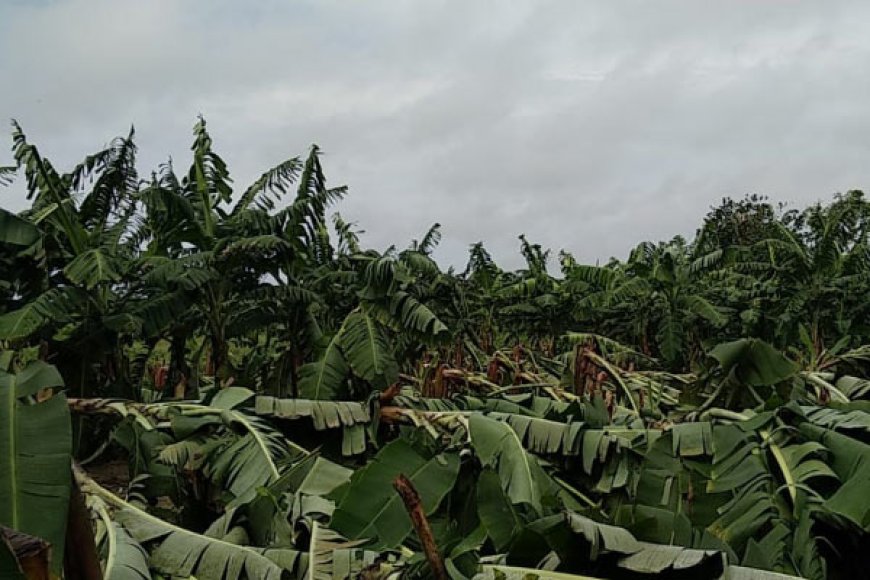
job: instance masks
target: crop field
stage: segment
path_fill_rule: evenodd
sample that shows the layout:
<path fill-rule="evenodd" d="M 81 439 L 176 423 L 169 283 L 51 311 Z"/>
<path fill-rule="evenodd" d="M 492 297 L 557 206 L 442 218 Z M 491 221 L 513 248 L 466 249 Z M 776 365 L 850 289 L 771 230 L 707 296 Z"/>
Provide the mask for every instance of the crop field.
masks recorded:
<path fill-rule="evenodd" d="M 0 184 L 28 192 L 29 209 L 0 213 L 0 577 L 97 579 L 462 578 L 698 579 L 867 578 L 870 541 L 870 201 L 854 190 L 805 208 L 791 208 L 759 196 L 724 200 L 709 211 L 693 238 L 639 243 L 627 257 L 592 266 L 518 236 L 523 269 L 501 269 L 481 242 L 470 247 L 466 266 L 446 269 L 432 258 L 442 236 L 439 224 L 384 251 L 366 248 L 360 228 L 337 213 L 348 188 L 328 183 L 318 147 L 267 170 L 251 185 L 233 183 L 202 118 L 198 120 L 189 159 L 138 169 L 133 131 L 71 167 L 57 168 L 13 125 L 14 166 L 0 168 Z"/>

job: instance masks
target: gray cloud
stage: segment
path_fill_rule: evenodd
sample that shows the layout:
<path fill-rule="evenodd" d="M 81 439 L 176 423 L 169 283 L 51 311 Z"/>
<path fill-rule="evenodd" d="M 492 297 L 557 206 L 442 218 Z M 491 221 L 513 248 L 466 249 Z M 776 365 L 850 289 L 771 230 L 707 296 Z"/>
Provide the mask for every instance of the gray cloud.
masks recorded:
<path fill-rule="evenodd" d="M 0 117 L 19 119 L 34 142 L 62 168 L 136 124 L 143 170 L 170 156 L 185 164 L 194 115 L 203 113 L 240 186 L 271 164 L 320 143 L 331 182 L 351 185 L 351 195 L 336 209 L 367 231 L 366 241 L 376 247 L 406 243 L 437 220 L 444 225 L 445 240 L 438 256 L 446 264 L 463 265 L 467 245 L 481 239 L 506 266 L 519 266 L 517 234 L 590 261 L 623 255 L 640 240 L 692 234 L 708 207 L 724 196 L 757 192 L 800 205 L 870 183 L 870 108 L 870 39 L 862 28 L 870 16 L 870 6 L 862 2 L 476 2 L 236 2 L 209 0 L 59 0 L 56 2 L 0 2 Z M 20 186 L 4 193 L 3 205 L 23 208 Z"/>

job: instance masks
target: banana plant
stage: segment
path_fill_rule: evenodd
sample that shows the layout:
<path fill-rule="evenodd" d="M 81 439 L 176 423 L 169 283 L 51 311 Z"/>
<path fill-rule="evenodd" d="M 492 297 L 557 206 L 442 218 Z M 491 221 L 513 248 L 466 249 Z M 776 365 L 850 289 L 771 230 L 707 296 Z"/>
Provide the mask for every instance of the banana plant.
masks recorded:
<path fill-rule="evenodd" d="M 137 184 L 133 132 L 112 142 L 107 148 L 87 157 L 69 173 L 60 174 L 27 139 L 20 126 L 14 123 L 13 148 L 18 167 L 24 174 L 31 208 L 20 217 L 41 231 L 44 256 L 40 262 L 43 280 L 38 294 L 31 296 L 28 302 L 0 316 L 0 339 L 20 341 L 36 337 L 43 339 L 68 383 L 78 388 L 82 396 L 99 384 L 114 387 L 125 382 L 124 365 L 116 346 L 123 336 L 135 331 L 135 322 L 124 307 L 128 288 L 123 282 L 130 265 L 131 251 L 124 238 L 136 207 L 133 197 Z"/>
<path fill-rule="evenodd" d="M 725 323 L 726 318 L 721 309 L 707 299 L 699 282 L 699 273 L 689 260 L 689 250 L 683 240 L 678 238 L 667 244 L 642 243 L 635 248 L 625 264 L 616 263 L 600 267 L 568 264 L 565 275 L 568 279 L 589 284 L 586 295 L 579 300 L 579 306 L 589 309 L 603 309 L 612 320 L 603 324 L 612 326 L 603 334 L 618 335 L 627 333 L 646 355 L 658 355 L 672 370 L 696 359 L 701 337 Z M 613 328 L 614 322 L 621 326 Z"/>

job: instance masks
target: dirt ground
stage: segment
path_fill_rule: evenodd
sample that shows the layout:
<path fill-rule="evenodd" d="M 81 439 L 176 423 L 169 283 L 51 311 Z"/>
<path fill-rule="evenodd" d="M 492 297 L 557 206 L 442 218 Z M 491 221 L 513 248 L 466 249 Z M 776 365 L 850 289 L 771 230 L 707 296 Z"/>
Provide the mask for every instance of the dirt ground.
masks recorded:
<path fill-rule="evenodd" d="M 106 461 L 98 461 L 83 468 L 96 482 L 113 493 L 124 495 L 127 489 L 129 482 L 129 473 L 128 464 L 125 459 L 114 459 Z"/>

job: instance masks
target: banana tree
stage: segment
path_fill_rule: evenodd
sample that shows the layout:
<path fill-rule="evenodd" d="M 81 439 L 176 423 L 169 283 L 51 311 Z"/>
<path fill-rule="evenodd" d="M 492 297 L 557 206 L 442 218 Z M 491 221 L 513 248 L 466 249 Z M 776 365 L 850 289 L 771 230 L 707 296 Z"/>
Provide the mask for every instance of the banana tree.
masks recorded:
<path fill-rule="evenodd" d="M 124 391 L 127 383 L 118 345 L 136 330 L 137 321 L 125 310 L 129 287 L 125 282 L 134 251 L 125 236 L 135 211 L 134 197 L 137 181 L 133 133 L 112 142 L 108 148 L 86 158 L 69 173 L 61 174 L 29 143 L 20 127 L 14 123 L 14 153 L 19 168 L 24 174 L 32 207 L 19 217 L 40 230 L 43 256 L 39 262 L 42 271 L 40 293 L 30 292 L 21 297 L 27 300 L 0 317 L 0 339 L 22 342 L 44 340 L 47 347 L 44 355 L 52 358 L 68 381 L 84 394 L 97 386 Z"/>
<path fill-rule="evenodd" d="M 398 379 L 400 361 L 397 357 L 396 339 L 404 335 L 412 336 L 423 344 L 437 344 L 445 339 L 448 334 L 447 328 L 433 312 L 413 294 L 412 282 L 414 278 L 412 272 L 401 256 L 389 254 L 381 255 L 371 251 L 351 257 L 362 286 L 359 291 L 357 307 L 347 315 L 335 331 L 323 337 L 318 360 L 303 365 L 300 369 L 300 396 L 313 399 L 331 399 L 356 394 L 365 394 L 373 389 L 383 390 Z"/>
<path fill-rule="evenodd" d="M 772 274 L 776 278 L 777 299 L 771 306 L 777 321 L 778 339 L 781 345 L 796 344 L 802 324 L 806 328 L 816 352 L 821 352 L 832 337 L 864 332 L 861 321 L 865 319 L 866 305 L 857 297 L 867 285 L 870 273 L 870 205 L 860 192 L 851 192 L 825 208 L 820 205 L 809 208 L 792 224 L 779 223 L 775 235 L 758 243 L 763 248 Z"/>
<path fill-rule="evenodd" d="M 504 276 L 499 293 L 500 300 L 499 314 L 508 321 L 517 342 L 530 341 L 535 347 L 542 346 L 541 350 L 548 356 L 553 356 L 556 351 L 556 341 L 570 326 L 573 308 L 572 297 L 564 291 L 559 281 L 548 273 L 547 269 L 550 251 L 542 249 L 541 245 L 530 243 L 523 235 L 519 236 L 521 253 L 526 261 L 526 269 Z"/>
<path fill-rule="evenodd" d="M 226 379 L 229 373 L 228 354 L 230 340 L 269 327 L 280 317 L 286 317 L 282 327 L 292 332 L 304 327 L 297 323 L 317 297 L 304 286 L 304 276 L 309 272 L 315 243 L 321 239 L 324 209 L 344 194 L 344 188 L 327 189 L 316 146 L 304 163 L 298 158 L 289 159 L 272 168 L 250 185 L 233 205 L 229 174 L 223 160 L 215 153 L 203 119 L 194 127 L 193 162 L 186 177 L 179 180 L 168 163 L 142 193 L 145 214 L 137 235 L 146 248 L 139 262 L 147 285 L 151 288 L 141 309 L 155 320 L 154 331 L 171 338 L 173 353 L 173 381 L 180 380 L 190 371 L 185 366 L 185 342 L 200 328 L 209 342 L 209 370 Z M 298 179 L 296 199 L 286 207 L 276 211 L 276 205 Z M 301 354 L 300 335 L 293 335 L 291 343 Z M 165 295 L 157 299 L 150 297 L 155 291 Z"/>
<path fill-rule="evenodd" d="M 726 319 L 724 313 L 704 296 L 697 270 L 689 259 L 688 248 L 681 240 L 676 239 L 669 244 L 642 243 L 633 250 L 626 264 L 617 263 L 601 267 L 576 265 L 567 268 L 566 277 L 590 284 L 587 296 L 579 301 L 578 305 L 583 308 L 603 308 L 604 318 L 611 318 L 609 335 L 621 336 L 625 335 L 647 355 L 658 354 L 669 367 L 677 368 L 697 358 L 701 340 L 710 334 L 710 330 L 722 325 Z"/>

